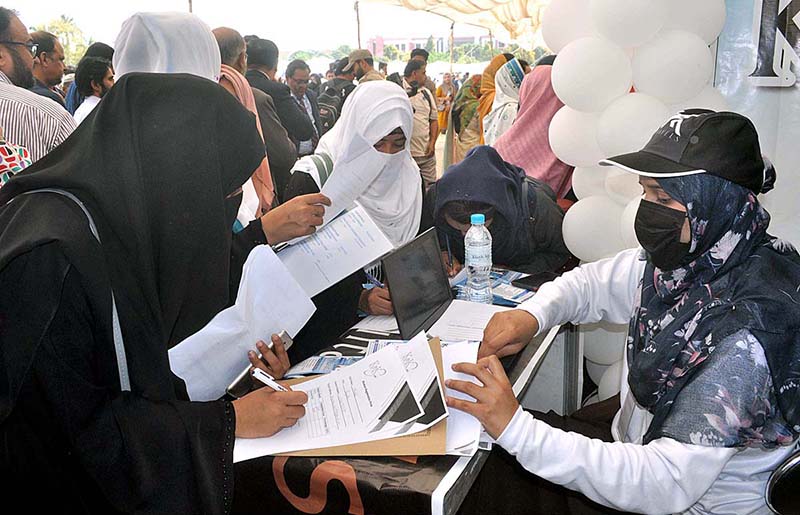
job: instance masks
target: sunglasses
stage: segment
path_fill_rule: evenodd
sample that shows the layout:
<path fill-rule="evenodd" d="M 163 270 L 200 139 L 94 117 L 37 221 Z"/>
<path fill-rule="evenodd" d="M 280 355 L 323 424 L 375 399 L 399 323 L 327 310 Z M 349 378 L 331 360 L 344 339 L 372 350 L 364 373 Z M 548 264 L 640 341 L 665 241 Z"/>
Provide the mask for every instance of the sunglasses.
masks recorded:
<path fill-rule="evenodd" d="M 22 43 L 24 42 L 6 41 L 0 41 L 0 44 L 11 45 L 23 46 L 27 48 L 30 52 L 32 56 L 36 56 L 38 49 L 38 44 L 32 42 L 28 42 Z"/>

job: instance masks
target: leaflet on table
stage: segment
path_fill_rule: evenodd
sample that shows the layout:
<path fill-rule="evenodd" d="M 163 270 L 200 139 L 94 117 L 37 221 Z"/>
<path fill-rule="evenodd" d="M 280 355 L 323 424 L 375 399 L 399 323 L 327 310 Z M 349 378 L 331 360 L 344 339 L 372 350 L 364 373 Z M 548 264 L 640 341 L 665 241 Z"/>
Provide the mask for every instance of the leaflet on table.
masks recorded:
<path fill-rule="evenodd" d="M 253 248 L 245 264 L 235 304 L 219 313 L 201 330 L 168 351 L 171 370 L 185 381 L 190 398 L 194 401 L 205 401 L 218 399 L 225 394 L 225 389 L 248 364 L 247 352 L 254 349 L 258 340 L 269 342 L 271 335 L 284 330 L 294 337 L 310 318 L 316 309 L 309 297 L 268 245 Z"/>
<path fill-rule="evenodd" d="M 468 302 L 456 299 L 452 301 L 449 307 L 428 331 L 429 335 L 439 337 L 443 340 L 451 340 L 458 341 L 463 340 L 480 342 L 483 337 L 483 332 L 491 317 L 496 313 L 508 310 L 508 307 Z"/>
<path fill-rule="evenodd" d="M 515 306 L 533 297 L 535 292 L 511 285 L 511 282 L 531 275 L 515 271 L 499 269 L 492 269 L 490 276 L 492 283 L 493 303 L 498 305 Z M 466 301 L 466 293 L 465 289 L 467 281 L 466 267 L 455 277 L 451 281 L 451 287 L 456 288 L 457 292 L 456 298 Z"/>
<path fill-rule="evenodd" d="M 387 156 L 377 151 L 365 140 L 360 135 L 355 135 L 345 153 L 338 157 L 327 179 L 323 183 L 320 192 L 331 200 L 331 205 L 326 207 L 323 217 L 323 227 L 334 220 L 342 212 L 352 207 L 354 203 L 375 180 L 386 164 Z M 289 243 L 294 244 L 310 237 L 306 236 L 294 239 Z M 324 160 L 330 158 L 326 155 L 317 155 L 310 158 Z"/>
<path fill-rule="evenodd" d="M 287 379 L 311 375 L 328 374 L 340 368 L 352 365 L 364 357 L 362 356 L 311 356 L 290 368 L 283 376 Z"/>
<path fill-rule="evenodd" d="M 353 326 L 354 329 L 359 329 L 367 331 L 374 331 L 390 333 L 399 333 L 399 327 L 396 318 L 392 315 L 379 316 L 377 315 L 372 315 L 366 317 Z"/>
<path fill-rule="evenodd" d="M 279 258 L 309 296 L 313 297 L 346 277 L 392 250 L 393 245 L 359 204 L 343 213 L 317 232 L 297 243 L 284 248 L 278 253 Z"/>
<path fill-rule="evenodd" d="M 292 389 L 307 392 L 309 400 L 306 405 L 306 414 L 294 426 L 284 429 L 271 437 L 251 439 L 237 438 L 234 447 L 234 462 L 285 452 L 350 444 L 384 438 L 383 434 L 390 430 L 400 429 L 424 415 L 422 407 L 412 391 L 407 374 L 398 353 L 391 349 L 385 349 L 361 360 L 353 365 L 296 385 Z M 408 429 L 400 434 L 412 434 L 412 430 Z"/>
<path fill-rule="evenodd" d="M 472 456 L 477 452 L 482 428 L 481 423 L 471 415 L 456 409 L 450 409 L 447 426 L 447 454 L 463 456 Z M 474 377 L 456 372 L 451 369 L 453 365 L 460 362 L 475 363 L 477 359 L 479 342 L 461 342 L 459 343 L 449 343 L 442 346 L 442 354 L 445 380 L 456 379 L 466 381 L 475 381 Z M 446 395 L 456 398 L 467 400 L 474 402 L 474 398 L 446 387 Z"/>

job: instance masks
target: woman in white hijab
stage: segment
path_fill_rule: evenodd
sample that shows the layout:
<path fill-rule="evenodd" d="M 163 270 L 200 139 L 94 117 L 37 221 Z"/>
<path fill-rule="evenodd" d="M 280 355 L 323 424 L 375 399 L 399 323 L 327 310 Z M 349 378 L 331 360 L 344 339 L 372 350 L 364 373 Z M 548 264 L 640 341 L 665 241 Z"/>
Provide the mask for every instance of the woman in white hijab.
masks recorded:
<path fill-rule="evenodd" d="M 514 58 L 506 63 L 497 73 L 495 78 L 496 92 L 492 110 L 483 120 L 484 134 L 485 145 L 493 145 L 511 126 L 516 118 L 519 105 L 519 97 L 520 87 L 524 78 L 524 72 L 518 60 Z"/>
<path fill-rule="evenodd" d="M 303 158 L 294 166 L 285 197 L 319 191 L 332 174 L 350 173 L 354 170 L 373 170 L 375 178 L 362 186 L 363 190 L 356 199 L 396 247 L 411 241 L 418 233 L 422 208 L 422 182 L 418 167 L 411 156 L 409 148 L 413 124 L 413 112 L 406 92 L 395 84 L 387 81 L 373 81 L 359 85 L 346 100 L 341 116 L 332 129 L 322 137 L 314 154 Z M 393 314 L 388 290 L 383 287 L 361 289 L 365 279 L 364 273 L 359 272 L 314 298 L 319 314 L 329 325 L 313 328 L 315 316 L 301 333 L 318 334 L 310 340 L 326 341 L 350 327 L 355 320 L 357 307 L 370 314 Z M 377 266 L 367 270 L 373 277 L 370 281 L 379 282 L 381 274 Z M 332 327 L 332 320 L 341 320 L 337 327 Z"/>

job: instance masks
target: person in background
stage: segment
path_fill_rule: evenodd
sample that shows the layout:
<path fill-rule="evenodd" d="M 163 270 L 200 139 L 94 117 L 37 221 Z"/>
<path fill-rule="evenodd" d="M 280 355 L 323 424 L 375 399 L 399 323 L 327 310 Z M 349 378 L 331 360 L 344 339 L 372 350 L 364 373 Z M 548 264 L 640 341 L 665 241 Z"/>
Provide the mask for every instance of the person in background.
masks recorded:
<path fill-rule="evenodd" d="M 34 57 L 37 46 L 32 40 L 25 26 L 11 10 L 0 7 L 0 125 L 3 129 L 6 140 L 26 148 L 29 153 L 32 162 L 36 162 L 56 147 L 69 136 L 75 127 L 74 119 L 56 102 L 28 90 L 35 84 L 32 72 Z"/>
<path fill-rule="evenodd" d="M 356 199 L 396 248 L 414 239 L 418 233 L 422 208 L 422 181 L 409 149 L 414 122 L 411 105 L 405 91 L 388 81 L 373 81 L 358 86 L 348 99 L 340 119 L 321 139 L 315 155 L 300 159 L 294 169 L 289 188 L 289 195 L 319 192 L 331 174 L 346 173 L 335 165 L 344 155 L 354 161 L 360 160 L 381 171 Z M 294 361 L 308 356 L 306 349 L 319 349 L 333 343 L 337 337 L 356 322 L 358 309 L 370 314 L 383 315 L 392 314 L 391 301 L 387 287 L 363 288 L 368 281 L 365 272 L 359 271 L 314 297 L 313 301 L 319 309 L 295 339 L 296 345 L 289 351 Z M 371 274 L 379 281 L 383 278 L 377 267 L 371 267 Z"/>
<path fill-rule="evenodd" d="M 478 111 L 479 115 L 480 143 L 484 145 L 484 120 L 491 111 L 493 107 L 495 96 L 495 77 L 497 73 L 506 63 L 514 58 L 513 54 L 506 53 L 495 56 L 487 66 L 482 74 L 481 88 L 480 90 L 481 94 Z"/>
<path fill-rule="evenodd" d="M 429 57 L 429 54 L 427 50 L 420 48 L 416 48 L 411 51 L 410 56 L 410 60 L 416 60 L 422 62 L 427 66 Z M 436 91 L 436 86 L 434 82 L 430 78 L 426 76 L 424 84 L 420 84 L 428 89 L 430 93 L 434 94 Z"/>
<path fill-rule="evenodd" d="M 325 75 L 326 82 L 332 80 L 335 76 L 334 70 L 336 63 L 331 63 L 331 68 L 329 68 Z"/>
<path fill-rule="evenodd" d="M 379 72 L 385 79 L 388 75 L 388 63 L 384 62 L 379 62 Z"/>
<path fill-rule="evenodd" d="M 279 57 L 278 47 L 271 41 L 258 38 L 250 40 L 247 44 L 247 63 L 248 69 L 246 77 L 250 85 L 271 96 L 282 124 L 291 138 L 294 142 L 310 140 L 314 135 L 314 129 L 311 119 L 306 115 L 305 111 L 293 98 L 289 87 L 281 83 L 276 76 Z"/>
<path fill-rule="evenodd" d="M 70 114 L 74 115 L 77 109 L 85 98 L 78 92 L 76 83 L 74 81 L 66 88 L 65 103 L 65 107 Z M 89 57 L 99 57 L 112 62 L 114 49 L 107 44 L 99 42 L 95 42 L 88 47 L 82 58 Z"/>
<path fill-rule="evenodd" d="M 308 88 L 309 83 L 310 68 L 303 60 L 293 60 L 287 67 L 285 76 L 293 99 L 311 121 L 313 132 L 311 137 L 305 140 L 297 140 L 298 157 L 302 157 L 313 153 L 319 140 L 320 128 L 321 125 L 317 100 L 317 95 Z"/>
<path fill-rule="evenodd" d="M 319 89 L 322 83 L 322 76 L 316 73 L 312 73 L 309 79 L 308 90 L 312 92 L 317 96 L 319 96 Z"/>
<path fill-rule="evenodd" d="M 282 126 L 271 97 L 259 89 L 249 86 L 254 102 L 261 133 L 265 144 L 269 169 L 271 173 L 274 194 L 278 204 L 284 200 L 284 194 L 289 178 L 291 169 L 297 158 L 297 148 L 289 137 L 286 129 Z M 222 64 L 233 70 L 227 79 L 223 80 L 226 74 L 223 73 L 220 83 L 241 101 L 248 98 L 243 85 L 238 81 L 239 75 L 244 76 L 247 70 L 246 42 L 236 30 L 220 27 L 212 31 L 220 49 Z M 269 189 L 265 180 L 254 176 L 254 186 L 259 195 L 261 211 L 266 213 L 275 202 L 269 202 Z"/>
<path fill-rule="evenodd" d="M 371 81 L 380 80 L 384 80 L 384 76 L 373 68 L 374 62 L 372 54 L 369 50 L 361 49 L 356 49 L 351 52 L 348 58 L 348 63 L 343 69 L 344 72 L 353 72 L 359 84 Z"/>
<path fill-rule="evenodd" d="M 61 83 L 65 69 L 65 56 L 63 47 L 56 36 L 48 32 L 38 30 L 30 35 L 32 40 L 37 46 L 37 52 L 35 56 L 33 67 L 34 85 L 31 91 L 56 101 L 60 106 L 65 107 L 65 101 L 62 92 L 56 88 Z"/>
<path fill-rule="evenodd" d="M 520 59 L 521 60 L 518 60 L 520 65 L 522 68 L 525 75 L 526 75 L 532 71 L 531 65 L 528 61 Z"/>
<path fill-rule="evenodd" d="M 502 160 L 496 150 L 489 146 L 478 146 L 470 151 L 462 162 L 448 168 L 441 178 L 426 191 L 423 212 L 422 230 L 436 226 L 444 250 L 443 257 L 450 276 L 457 274 L 464 262 L 464 237 L 471 225 L 470 216 L 477 213 L 485 214 L 486 226 L 492 234 L 492 260 L 494 264 L 529 274 L 558 271 L 572 257 L 564 243 L 561 231 L 563 212 L 556 203 L 554 194 L 546 184 L 526 178 L 524 171 Z"/>
<path fill-rule="evenodd" d="M 76 73 L 76 83 L 79 93 L 84 99 L 74 114 L 76 124 L 80 124 L 94 109 L 100 101 L 111 88 L 114 83 L 114 74 L 111 62 L 106 59 L 97 57 L 84 57 L 79 64 Z"/>
<path fill-rule="evenodd" d="M 495 79 L 496 91 L 492 111 L 483 119 L 484 135 L 485 144 L 492 145 L 510 128 L 516 119 L 519 106 L 520 87 L 525 76 L 522 68 L 518 60 L 514 58 L 508 61 L 498 72 Z"/>
<path fill-rule="evenodd" d="M 447 135 L 447 142 L 445 154 L 445 166 L 458 163 L 463 160 L 467 153 L 473 148 L 480 144 L 480 139 L 478 110 L 480 93 L 481 74 L 470 77 L 458 91 L 454 101 L 451 116 L 452 123 Z"/>
<path fill-rule="evenodd" d="M 221 59 L 220 84 L 230 93 L 250 112 L 255 115 L 255 121 L 256 127 L 263 144 L 264 140 L 260 119 L 252 90 L 242 73 L 246 68 L 246 48 L 244 40 L 238 32 L 226 27 L 219 27 L 212 31 L 219 47 Z M 252 212 L 253 219 L 259 217 L 270 210 L 275 200 L 275 189 L 267 157 L 265 157 L 243 189 L 243 199 L 240 208 L 241 216 L 237 217 L 238 226 L 234 227 L 235 231 L 241 230 Z M 247 191 L 251 186 L 254 191 Z"/>
<path fill-rule="evenodd" d="M 426 64 L 418 59 L 409 61 L 404 70 L 403 86 L 410 98 L 414 115 L 414 122 L 411 140 L 411 154 L 418 166 L 426 189 L 437 180 L 435 145 L 439 134 L 438 119 L 438 113 L 433 93 L 423 86 L 426 80 Z"/>
<path fill-rule="evenodd" d="M 342 58 L 334 63 L 333 77 L 322 85 L 321 92 L 324 92 L 327 88 L 332 88 L 338 92 L 340 91 L 342 96 L 342 105 L 348 96 L 355 90 L 356 86 L 353 82 L 355 78 L 355 73 L 352 68 L 346 71 L 349 62 L 349 58 Z"/>
<path fill-rule="evenodd" d="M 527 175 L 547 183 L 560 199 L 571 197 L 571 179 L 574 168 L 564 163 L 557 158 L 550 147 L 548 131 L 551 120 L 564 104 L 559 100 L 552 87 L 551 78 L 552 66 L 555 56 L 547 56 L 539 60 L 531 73 L 526 76 L 520 89 L 519 108 L 515 122 L 496 142 L 494 146 L 505 161 L 524 169 Z"/>
<path fill-rule="evenodd" d="M 601 162 L 638 175 L 644 194 L 634 223 L 641 248 L 625 250 L 611 258 L 581 266 L 542 286 L 533 299 L 492 318 L 485 330 L 477 365 L 458 364 L 453 369 L 476 376 L 485 386 L 454 381 L 447 386 L 472 395 L 476 404 L 450 399 L 448 405 L 475 415 L 499 444 L 464 503 L 464 514 L 483 513 L 488 505 L 494 514 L 533 512 L 608 513 L 610 509 L 641 513 L 731 514 L 768 513 L 764 493 L 772 471 L 795 452 L 800 430 L 800 256 L 791 244 L 768 234 L 770 216 L 756 196 L 771 189 L 777 176 L 762 158 L 757 131 L 749 119 L 734 113 L 690 109 L 674 116 L 659 128 L 642 150 Z M 629 325 L 615 405 L 606 417 L 593 417 L 583 410 L 567 418 L 543 413 L 530 414 L 519 407 L 498 357 L 518 353 L 534 336 L 562 323 L 591 323 L 601 321 Z"/>
<path fill-rule="evenodd" d="M 457 88 L 453 82 L 451 73 L 446 72 L 443 77 L 443 83 L 436 90 L 439 129 L 442 134 L 446 132 L 453 100 L 457 92 Z"/>

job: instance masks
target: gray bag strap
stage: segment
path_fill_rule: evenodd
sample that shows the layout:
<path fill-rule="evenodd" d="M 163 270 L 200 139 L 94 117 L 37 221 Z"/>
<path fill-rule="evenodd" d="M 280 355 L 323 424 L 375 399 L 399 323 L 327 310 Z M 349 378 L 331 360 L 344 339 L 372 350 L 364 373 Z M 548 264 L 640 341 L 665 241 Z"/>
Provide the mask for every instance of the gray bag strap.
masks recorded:
<path fill-rule="evenodd" d="M 112 288 L 111 296 L 112 300 L 112 313 L 113 335 L 117 364 L 118 368 L 121 391 L 131 391 L 130 381 L 125 350 L 114 293 Z M 67 191 L 56 189 L 46 188 L 28 191 L 22 194 L 30 194 L 43 192 L 59 194 L 72 200 L 82 209 L 88 220 L 90 229 L 95 238 L 98 242 L 102 244 L 96 226 L 92 217 L 85 205 L 74 195 Z"/>

